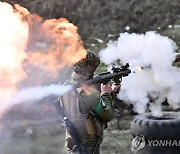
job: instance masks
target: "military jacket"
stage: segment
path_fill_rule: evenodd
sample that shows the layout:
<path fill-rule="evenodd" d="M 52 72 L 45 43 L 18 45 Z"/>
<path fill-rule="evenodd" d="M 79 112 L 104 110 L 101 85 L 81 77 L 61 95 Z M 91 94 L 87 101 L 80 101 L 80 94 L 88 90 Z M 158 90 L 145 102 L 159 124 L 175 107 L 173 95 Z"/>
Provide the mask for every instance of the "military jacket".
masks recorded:
<path fill-rule="evenodd" d="M 92 86 L 87 86 L 85 87 L 80 87 L 82 88 L 75 89 L 67 93 L 61 97 L 61 103 L 68 118 L 72 123 L 75 127 L 78 133 L 81 140 L 82 144 L 87 145 L 94 145 L 100 140 L 102 140 L 103 132 L 106 126 L 106 123 L 110 121 L 111 120 L 113 116 L 112 101 L 111 95 L 106 93 L 102 94 L 95 88 Z M 73 140 L 67 130 L 66 135 L 66 145 L 71 149 L 73 145 Z"/>

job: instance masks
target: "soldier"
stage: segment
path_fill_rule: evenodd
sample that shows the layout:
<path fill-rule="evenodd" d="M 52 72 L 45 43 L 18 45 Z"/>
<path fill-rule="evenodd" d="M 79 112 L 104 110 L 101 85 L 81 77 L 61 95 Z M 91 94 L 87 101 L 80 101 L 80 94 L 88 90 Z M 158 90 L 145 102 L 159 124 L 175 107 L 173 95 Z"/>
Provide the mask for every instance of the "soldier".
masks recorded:
<path fill-rule="evenodd" d="M 107 123 L 111 120 L 113 116 L 112 101 L 111 93 L 115 93 L 119 88 L 120 90 L 120 85 L 113 84 L 112 87 L 109 83 L 105 85 L 101 84 L 100 91 L 99 91 L 93 86 L 83 86 L 79 88 L 73 90 L 67 93 L 61 97 L 60 102 L 68 119 L 72 122 L 77 131 L 82 144 L 85 148 L 88 154 L 100 154 L 100 145 L 103 138 L 103 130 L 107 127 Z M 80 61 L 73 66 L 74 71 L 71 76 L 72 80 L 71 82 L 77 82 L 88 79 L 92 78 L 97 67 L 100 63 L 99 58 L 92 52 L 88 52 L 85 59 Z M 79 153 L 77 148 L 75 148 L 75 143 L 73 138 L 72 138 L 69 133 L 66 129 L 66 146 L 69 153 Z M 70 83 L 65 83 L 68 84 Z"/>

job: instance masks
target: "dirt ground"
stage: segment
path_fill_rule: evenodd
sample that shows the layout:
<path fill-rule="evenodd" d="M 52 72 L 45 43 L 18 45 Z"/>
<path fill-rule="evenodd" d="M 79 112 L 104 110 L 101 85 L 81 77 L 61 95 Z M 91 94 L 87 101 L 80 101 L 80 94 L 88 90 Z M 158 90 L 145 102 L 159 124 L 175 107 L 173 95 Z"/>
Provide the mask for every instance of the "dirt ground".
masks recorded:
<path fill-rule="evenodd" d="M 64 139 L 65 133 L 64 129 L 61 124 L 56 121 L 49 123 L 43 123 L 37 126 L 29 124 L 33 122 L 25 121 L 21 120 L 21 122 L 16 118 L 14 122 L 10 122 L 4 123 L 5 127 L 1 130 L 0 141 L 0 154 L 66 154 L 66 151 L 64 147 Z M 131 154 L 130 148 L 131 144 L 131 139 L 132 137 L 130 131 L 130 123 L 132 119 L 132 116 L 126 114 L 118 119 L 116 118 L 109 123 L 108 127 L 105 131 L 104 135 L 104 139 L 101 148 L 101 154 Z M 8 129 L 8 127 L 11 128 L 12 129 Z"/>
<path fill-rule="evenodd" d="M 101 147 L 101 153 L 104 154 L 132 154 L 130 149 L 131 145 L 131 140 L 132 138 L 130 130 L 130 123 L 132 119 L 132 116 L 126 115 L 119 119 L 120 120 L 115 119 L 109 123 L 109 127 L 107 129 L 104 134 L 104 138 L 103 143 Z M 118 125 L 121 126 L 121 129 L 117 128 Z"/>
<path fill-rule="evenodd" d="M 16 132 L 16 136 L 12 136 L 12 132 L 9 132 L 9 137 L 8 139 L 8 134 L 6 131 L 6 136 L 3 137 L 5 138 L 1 138 L 1 144 L 0 153 L 3 154 L 66 154 L 66 151 L 64 147 L 64 130 L 61 125 L 57 125 L 56 125 L 52 123 L 49 127 L 49 129 L 52 127 L 56 127 L 58 130 L 58 126 L 61 131 L 57 135 L 53 134 L 50 135 L 49 133 L 38 134 L 33 136 L 34 131 L 33 129 L 35 128 L 27 128 L 25 132 Z M 110 122 L 108 127 L 104 134 L 104 139 L 101 148 L 101 153 L 104 154 L 131 154 L 130 148 L 131 144 L 131 135 L 129 127 L 130 126 L 131 116 L 124 116 L 123 118 L 119 119 L 119 123 L 117 119 L 115 119 Z M 123 129 L 118 129 L 117 126 L 117 122 L 125 128 Z M 23 133 L 25 135 L 19 135 Z M 20 125 L 19 128 L 17 129 L 20 129 Z"/>
<path fill-rule="evenodd" d="M 20 104 L 13 107 L 9 110 L 1 117 L 0 137 L 0 154 L 66 154 L 66 151 L 64 147 L 65 129 L 62 125 L 62 119 L 57 110 L 51 103 L 54 97 L 49 97 L 38 102 L 31 104 Z M 131 154 L 130 148 L 131 144 L 131 140 L 130 125 L 133 115 L 130 111 L 130 108 L 126 106 L 122 103 L 118 102 L 114 107 L 114 119 L 108 123 L 108 127 L 104 133 L 104 139 L 101 148 L 101 154 Z"/>

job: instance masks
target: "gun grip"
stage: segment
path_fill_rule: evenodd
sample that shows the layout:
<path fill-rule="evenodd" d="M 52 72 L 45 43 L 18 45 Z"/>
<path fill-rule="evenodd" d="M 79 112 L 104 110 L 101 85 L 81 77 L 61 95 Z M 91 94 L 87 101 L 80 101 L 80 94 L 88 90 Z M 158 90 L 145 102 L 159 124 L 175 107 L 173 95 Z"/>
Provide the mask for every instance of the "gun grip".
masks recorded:
<path fill-rule="evenodd" d="M 120 85 L 120 84 L 122 80 L 122 78 L 118 79 L 120 78 L 116 78 L 115 80 L 114 78 L 114 81 L 116 85 Z"/>
<path fill-rule="evenodd" d="M 109 81 L 104 81 L 103 84 L 104 85 L 108 84 Z"/>

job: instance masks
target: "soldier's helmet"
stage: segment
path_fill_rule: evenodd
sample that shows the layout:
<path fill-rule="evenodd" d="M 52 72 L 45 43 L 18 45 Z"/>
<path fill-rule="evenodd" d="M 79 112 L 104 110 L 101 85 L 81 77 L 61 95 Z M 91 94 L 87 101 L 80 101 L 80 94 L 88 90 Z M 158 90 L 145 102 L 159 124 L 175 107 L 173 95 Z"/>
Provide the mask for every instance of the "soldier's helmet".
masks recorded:
<path fill-rule="evenodd" d="M 88 52 L 85 59 L 80 60 L 80 61 L 73 65 L 74 72 L 81 75 L 89 77 L 92 77 L 93 76 L 95 71 L 96 71 L 96 69 L 100 63 L 100 61 L 98 57 L 94 52 L 90 51 L 88 51 Z"/>

